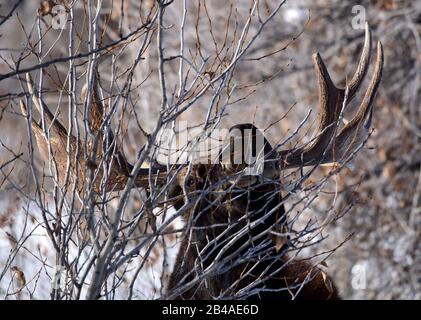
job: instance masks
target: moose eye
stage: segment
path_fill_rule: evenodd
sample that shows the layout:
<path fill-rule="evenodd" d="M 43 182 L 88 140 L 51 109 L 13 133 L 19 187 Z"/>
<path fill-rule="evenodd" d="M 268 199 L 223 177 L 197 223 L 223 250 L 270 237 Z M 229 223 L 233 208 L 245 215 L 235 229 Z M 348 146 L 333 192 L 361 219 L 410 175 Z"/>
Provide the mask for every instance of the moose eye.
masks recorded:
<path fill-rule="evenodd" d="M 195 179 L 193 177 L 189 177 L 186 181 L 186 185 L 190 187 L 195 185 Z"/>

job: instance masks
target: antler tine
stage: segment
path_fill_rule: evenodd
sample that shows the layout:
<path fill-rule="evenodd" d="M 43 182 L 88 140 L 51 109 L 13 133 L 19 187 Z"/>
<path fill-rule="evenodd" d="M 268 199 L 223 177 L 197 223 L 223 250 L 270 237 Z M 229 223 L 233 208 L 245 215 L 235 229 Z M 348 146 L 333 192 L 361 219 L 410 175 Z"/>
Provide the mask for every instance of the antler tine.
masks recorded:
<path fill-rule="evenodd" d="M 32 129 L 36 131 L 36 133 L 42 134 L 42 128 L 32 117 L 31 121 L 31 125 Z M 28 113 L 27 108 L 25 104 L 21 99 L 19 102 L 22 114 L 25 118 L 28 118 Z"/>
<path fill-rule="evenodd" d="M 90 128 L 95 135 L 100 132 L 101 126 L 103 122 L 104 108 L 98 92 L 98 82 L 97 76 L 95 72 L 93 78 L 92 88 L 89 88 L 89 83 L 86 83 L 82 89 L 82 99 L 85 100 L 86 96 L 89 92 L 92 92 L 89 110 L 89 115 L 88 120 Z"/>
<path fill-rule="evenodd" d="M 41 116 L 44 114 L 47 116 L 45 119 L 47 122 L 48 126 L 52 125 L 53 130 L 54 130 L 59 134 L 62 136 L 67 136 L 67 131 L 65 128 L 53 114 L 42 100 L 40 100 L 38 94 L 34 89 L 33 81 L 31 76 L 28 72 L 26 75 L 26 79 L 28 90 L 32 98 L 32 100 L 34 104 Z"/>
<path fill-rule="evenodd" d="M 349 91 L 348 92 L 347 101 L 349 102 L 352 100 L 363 81 L 364 78 L 368 70 L 370 60 L 371 52 L 371 32 L 367 21 L 365 27 L 365 39 L 364 44 L 359 63 L 355 72 L 351 80 L 347 86 Z M 346 90 L 342 89 L 343 93 Z"/>
<path fill-rule="evenodd" d="M 19 102 L 22 114 L 26 119 L 28 116 L 28 114 L 27 109 L 25 104 L 21 99 Z M 33 119 L 32 120 L 33 122 Z"/>
<path fill-rule="evenodd" d="M 377 42 L 377 51 L 374 71 L 369 86 L 358 111 L 352 120 L 344 126 L 336 138 L 335 148 L 330 151 L 327 161 L 339 161 L 354 151 L 354 150 L 359 144 L 363 142 L 367 135 L 371 124 L 373 109 L 373 104 L 381 79 L 384 61 L 383 50 L 381 42 Z"/>
<path fill-rule="evenodd" d="M 89 113 L 88 120 L 90 128 L 93 134 L 97 134 L 99 139 L 100 139 L 100 143 L 103 143 L 104 136 L 103 132 L 104 112 L 104 107 L 99 95 L 98 89 L 99 83 L 99 75 L 95 71 L 93 79 L 91 99 L 89 109 Z M 115 155 L 115 159 L 117 163 L 116 169 L 120 171 L 125 175 L 129 175 L 129 174 L 133 167 L 129 163 L 124 156 L 120 149 L 117 148 Z M 83 89 L 82 95 L 85 99 L 86 94 L 90 92 L 89 87 L 89 83 L 86 83 Z M 112 131 L 108 128 L 108 136 L 110 141 L 114 141 L 114 135 Z"/>
<path fill-rule="evenodd" d="M 361 135 L 360 125 L 372 111 L 372 103 L 381 78 L 381 72 L 383 64 L 383 52 L 380 42 L 378 45 L 375 69 L 375 73 L 371 81 L 370 86 L 356 115 L 340 132 L 335 138 L 338 120 L 344 103 L 348 104 L 359 88 L 367 72 L 370 59 L 371 45 L 371 33 L 366 23 L 365 41 L 359 63 L 356 71 L 348 86 L 348 94 L 345 102 L 345 89 L 339 89 L 333 84 L 326 67 L 322 59 L 318 53 L 313 55 L 314 64 L 318 80 L 319 92 L 319 102 L 321 110 L 319 120 L 318 136 L 307 146 L 298 148 L 294 150 L 285 150 L 278 153 L 282 160 L 281 169 L 326 163 L 330 162 L 334 159 L 338 159 L 345 154 L 344 147 L 350 147 L 340 143 L 344 141 L 348 141 L 353 133 Z"/>
<path fill-rule="evenodd" d="M 383 48 L 381 42 L 377 42 L 377 49 L 375 67 L 373 73 L 373 75 L 360 107 L 357 113 L 353 119 L 341 130 L 341 133 L 348 130 L 358 123 L 367 118 L 368 115 L 371 114 L 374 99 L 381 80 L 382 73 L 384 60 L 383 52 Z M 368 126 L 371 124 L 369 122 Z"/>
<path fill-rule="evenodd" d="M 46 140 L 43 136 L 44 132 L 41 126 L 32 118 L 31 121 L 31 128 L 35 138 L 36 144 L 38 147 L 40 154 L 44 160 L 44 161 L 48 161 L 48 154 L 49 154 L 47 141 Z M 24 102 L 21 99 L 20 103 L 20 107 L 23 115 L 26 119 L 28 117 L 28 113 L 27 108 Z M 55 147 L 57 147 L 54 140 L 51 144 Z"/>
<path fill-rule="evenodd" d="M 104 105 L 98 91 L 99 85 L 99 75 L 96 71 L 93 76 L 92 91 L 88 87 L 89 83 L 87 83 L 83 89 L 85 94 L 91 92 L 91 99 L 88 114 L 88 122 L 93 134 L 97 134 L 101 145 L 104 143 L 104 130 L 107 130 L 108 138 L 110 142 L 113 142 L 115 138 L 114 134 L 110 128 L 104 128 Z M 133 166 L 127 160 L 120 148 L 116 147 L 114 155 L 114 161 L 111 168 L 107 183 L 105 187 L 106 192 L 123 190 L 130 176 Z M 149 188 L 149 180 L 161 183 L 165 181 L 166 173 L 166 167 L 162 166 L 158 166 L 150 169 L 146 168 L 141 168 L 137 174 L 134 185 L 138 187 Z M 100 155 L 102 158 L 104 149 L 101 149 Z M 103 148 L 107 148 L 104 144 Z"/>
<path fill-rule="evenodd" d="M 66 158 L 65 160 L 67 137 L 67 130 L 53 114 L 46 105 L 39 97 L 38 93 L 34 88 L 33 81 L 31 76 L 28 72 L 26 75 L 26 81 L 28 90 L 31 95 L 33 103 L 37 109 L 41 116 L 46 115 L 44 118 L 48 127 L 53 133 L 50 139 L 51 152 L 56 156 L 58 165 L 65 168 Z M 32 119 L 31 126 L 34 133 L 39 150 L 41 155 L 46 162 L 49 158 L 49 150 L 42 126 L 37 123 L 34 119 Z M 25 105 L 22 100 L 20 106 L 21 104 L 22 113 L 27 117 L 27 110 Z M 73 146 L 77 143 L 75 138 L 71 135 L 71 146 Z"/>

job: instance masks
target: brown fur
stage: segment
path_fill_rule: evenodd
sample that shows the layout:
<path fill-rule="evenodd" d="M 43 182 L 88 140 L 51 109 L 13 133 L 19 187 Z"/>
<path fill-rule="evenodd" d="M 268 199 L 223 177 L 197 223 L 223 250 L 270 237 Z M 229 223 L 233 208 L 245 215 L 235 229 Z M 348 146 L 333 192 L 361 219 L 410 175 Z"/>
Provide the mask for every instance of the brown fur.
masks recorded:
<path fill-rule="evenodd" d="M 204 299 L 225 298 L 281 300 L 294 298 L 299 299 L 338 299 L 338 294 L 332 280 L 321 271 L 305 261 L 295 260 L 290 261 L 286 253 L 288 245 L 277 249 L 266 232 L 274 226 L 286 227 L 285 213 L 279 188 L 275 183 L 271 182 L 236 190 L 226 179 L 226 172 L 219 166 L 196 165 L 190 176 L 179 182 L 181 186 L 185 183 L 192 206 L 184 212 L 183 218 L 187 225 L 168 288 L 169 297 L 177 299 Z M 204 276 L 203 271 L 212 264 L 223 249 L 227 250 L 219 259 L 219 264 L 224 259 L 222 272 Z M 235 233 L 257 220 L 261 222 L 238 239 L 225 246 Z M 232 265 L 239 257 L 247 255 L 248 251 L 261 246 L 265 251 L 257 251 L 251 259 L 238 265 Z M 179 200 L 174 203 L 177 210 L 182 209 L 186 200 L 181 200 L 182 188 L 178 186 L 173 189 L 172 196 Z M 258 278 L 266 277 L 262 283 L 255 287 L 255 293 L 250 296 L 242 294 L 242 289 L 250 285 Z M 178 294 L 172 296 L 172 291 L 182 287 L 197 278 L 202 279 L 192 283 Z M 227 224 L 231 224 L 228 232 L 221 236 L 226 230 Z M 268 268 L 272 273 L 269 277 L 267 271 Z M 201 192 L 207 192 L 205 196 L 201 196 Z M 209 250 L 203 249 L 208 245 Z M 248 244 L 243 248 L 244 243 Z"/>

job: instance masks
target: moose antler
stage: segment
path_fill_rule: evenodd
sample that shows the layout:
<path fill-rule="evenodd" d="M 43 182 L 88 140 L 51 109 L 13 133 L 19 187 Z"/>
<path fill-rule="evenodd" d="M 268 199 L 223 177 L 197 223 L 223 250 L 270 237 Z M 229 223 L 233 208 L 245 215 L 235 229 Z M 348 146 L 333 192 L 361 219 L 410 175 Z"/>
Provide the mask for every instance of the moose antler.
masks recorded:
<path fill-rule="evenodd" d="M 373 102 L 381 79 L 383 64 L 383 51 L 381 43 L 378 41 L 374 73 L 371 79 L 368 89 L 360 106 L 354 118 L 341 129 L 337 135 L 337 125 L 343 109 L 354 97 L 362 82 L 367 72 L 370 60 L 371 46 L 371 33 L 368 25 L 366 22 L 365 33 L 365 41 L 358 67 L 347 88 L 337 88 L 332 81 L 325 65 L 319 53 L 313 54 L 313 59 L 317 76 L 319 89 L 319 105 L 320 109 L 318 134 L 314 141 L 308 145 L 292 150 L 283 150 L 278 153 L 281 160 L 281 169 L 329 163 L 335 162 L 339 162 L 351 154 L 364 140 L 368 133 L 371 123 L 371 117 L 373 109 Z"/>
<path fill-rule="evenodd" d="M 40 124 L 38 123 L 31 117 L 31 127 L 34 134 L 35 140 L 42 158 L 47 162 L 49 159 L 50 152 L 54 159 L 57 167 L 58 180 L 62 183 L 64 183 L 65 171 L 66 173 L 67 155 L 66 148 L 68 136 L 67 130 L 52 113 L 35 91 L 31 76 L 27 73 L 26 77 L 28 90 L 32 98 L 32 101 L 41 116 Z M 71 134 L 69 137 L 70 148 L 72 151 L 76 151 L 78 142 Z M 20 105 L 22 112 L 25 117 L 28 117 L 28 111 L 24 102 L 20 100 Z M 73 172 L 76 166 L 74 163 L 69 163 Z M 79 168 L 83 168 L 81 165 L 83 164 L 78 158 L 79 164 Z M 45 130 L 43 129 L 42 122 L 44 122 Z M 82 174 L 81 170 L 77 170 Z"/>
<path fill-rule="evenodd" d="M 106 146 L 104 142 L 104 109 L 97 90 L 97 80 L 94 76 L 93 86 L 93 90 L 86 90 L 86 92 L 92 92 L 91 101 L 89 108 L 89 117 L 88 122 L 92 134 L 97 135 L 98 139 L 98 143 L 96 148 L 96 156 L 93 158 L 94 148 L 92 143 L 88 143 L 88 152 L 87 159 L 83 154 L 83 143 L 68 132 L 39 96 L 34 86 L 33 81 L 29 73 L 26 76 L 26 81 L 29 93 L 32 97 L 32 101 L 42 118 L 39 124 L 31 117 L 31 127 L 42 158 L 47 162 L 51 153 L 57 167 L 58 180 L 61 184 L 65 183 L 64 179 L 67 168 L 67 157 L 69 153 L 67 149 L 67 139 L 69 139 L 70 145 L 70 155 L 76 158 L 76 161 L 70 161 L 71 179 L 77 179 L 78 191 L 82 192 L 87 176 L 88 168 L 96 169 L 103 158 Z M 117 191 L 123 189 L 131 172 L 133 167 L 126 159 L 120 150 L 117 147 L 114 153 L 115 160 L 111 164 L 105 187 L 105 191 Z M 145 187 L 149 185 L 148 176 L 151 170 L 142 168 L 136 178 L 135 185 L 139 187 Z M 103 174 L 101 167 L 99 173 L 95 181 L 95 191 L 99 192 L 101 181 Z M 22 100 L 20 104 L 23 116 L 28 117 L 28 112 L 25 104 Z M 108 137 L 110 142 L 114 141 L 114 134 L 109 130 Z M 163 168 L 155 169 L 151 172 L 156 173 Z M 45 129 L 41 126 L 43 120 Z M 96 159 L 95 163 L 91 159 Z"/>

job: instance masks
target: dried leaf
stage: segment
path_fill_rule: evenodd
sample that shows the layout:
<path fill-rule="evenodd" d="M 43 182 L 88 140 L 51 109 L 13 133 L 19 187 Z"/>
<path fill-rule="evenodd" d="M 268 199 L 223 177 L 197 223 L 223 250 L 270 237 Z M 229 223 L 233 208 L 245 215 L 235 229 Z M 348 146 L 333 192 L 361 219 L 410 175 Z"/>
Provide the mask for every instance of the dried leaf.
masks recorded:
<path fill-rule="evenodd" d="M 45 0 L 41 2 L 39 7 L 38 10 L 38 14 L 41 16 L 45 16 L 51 14 L 53 8 L 56 4 L 54 1 L 50 0 Z"/>
<path fill-rule="evenodd" d="M 332 283 L 330 279 L 325 272 L 321 271 L 321 272 L 325 286 L 328 290 L 329 292 L 333 292 L 334 291 Z"/>
<path fill-rule="evenodd" d="M 13 235 L 6 231 L 6 234 L 9 241 L 15 244 L 17 243 L 17 241 L 15 237 Z"/>
<path fill-rule="evenodd" d="M 279 251 L 283 246 L 288 244 L 288 238 L 285 236 L 272 235 L 274 234 L 271 235 L 271 240 L 272 240 L 275 246 L 276 251 L 279 252 Z"/>
<path fill-rule="evenodd" d="M 12 268 L 11 266 L 11 271 L 14 272 L 13 277 L 17 280 L 19 285 L 19 289 L 17 290 L 21 290 L 26 284 L 26 280 L 24 272 L 17 266 L 13 266 Z"/>

